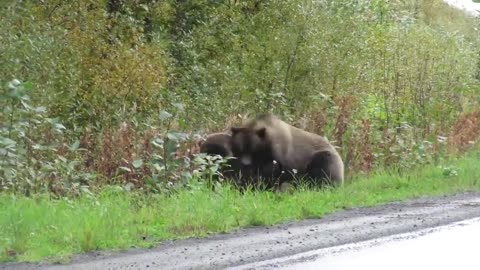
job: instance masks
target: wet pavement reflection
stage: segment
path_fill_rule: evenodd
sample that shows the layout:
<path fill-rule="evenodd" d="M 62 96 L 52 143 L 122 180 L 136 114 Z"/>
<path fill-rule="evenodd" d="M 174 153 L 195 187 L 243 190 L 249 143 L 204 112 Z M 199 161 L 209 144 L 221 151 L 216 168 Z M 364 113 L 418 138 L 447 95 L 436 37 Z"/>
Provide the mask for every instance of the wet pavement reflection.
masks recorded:
<path fill-rule="evenodd" d="M 456 7 L 460 9 L 464 10 L 473 15 L 479 16 L 480 14 L 480 3 L 476 3 L 471 0 L 444 0 L 444 1 L 452 6 Z"/>
<path fill-rule="evenodd" d="M 327 269 L 331 270 L 348 269 L 388 270 L 397 269 L 472 269 L 480 270 L 480 217 L 440 227 L 423 230 L 416 232 L 398 235 L 335 247 L 308 252 L 274 260 L 257 265 L 256 269 Z"/>

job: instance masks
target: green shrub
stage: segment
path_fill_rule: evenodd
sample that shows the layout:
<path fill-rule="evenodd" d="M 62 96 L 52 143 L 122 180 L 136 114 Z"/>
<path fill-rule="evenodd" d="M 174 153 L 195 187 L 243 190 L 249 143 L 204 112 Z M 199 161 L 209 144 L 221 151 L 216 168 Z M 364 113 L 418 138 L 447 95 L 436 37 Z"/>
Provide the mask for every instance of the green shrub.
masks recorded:
<path fill-rule="evenodd" d="M 478 20 L 448 6 L 440 0 L 404 1 L 332 1 L 267 0 L 261 1 L 153 1 L 143 0 L 121 1 L 99 1 L 81 0 L 73 3 L 62 1 L 4 1 L 0 7 L 0 52 L 0 79 L 3 86 L 15 78 L 30 82 L 28 108 L 18 99 L 12 99 L 6 91 L 2 103 L 2 136 L 20 145 L 24 133 L 31 139 L 22 141 L 26 149 L 20 156 L 39 160 L 56 168 L 53 179 L 59 183 L 77 182 L 82 184 L 124 182 L 143 188 L 147 178 L 153 190 L 161 189 L 171 180 L 164 173 L 154 174 L 156 157 L 165 157 L 163 149 L 152 147 L 153 142 L 172 134 L 187 134 L 177 142 L 182 145 L 193 138 L 193 134 L 221 130 L 251 114 L 272 111 L 296 126 L 324 135 L 339 147 L 350 175 L 386 166 L 395 166 L 404 169 L 437 161 L 447 151 L 437 136 L 457 135 L 451 127 L 464 113 L 477 110 L 480 72 Z M 51 181 L 51 171 L 44 176 L 30 175 L 28 182 Z M 29 149 L 35 144 L 54 146 L 49 153 Z M 15 166 L 16 174 L 29 175 L 28 166 Z M 162 112 L 170 112 L 173 116 L 167 121 L 162 120 Z M 64 125 L 60 133 L 49 129 L 60 123 Z M 178 176 L 183 165 L 178 165 L 171 173 Z M 1 144 L 12 151 L 12 142 L 7 140 Z M 24 126 L 24 122 L 35 123 L 35 129 Z M 471 133 L 467 141 L 475 140 L 478 135 Z M 80 151 L 64 151 L 77 145 Z M 45 106 L 40 112 L 30 109 Z"/>

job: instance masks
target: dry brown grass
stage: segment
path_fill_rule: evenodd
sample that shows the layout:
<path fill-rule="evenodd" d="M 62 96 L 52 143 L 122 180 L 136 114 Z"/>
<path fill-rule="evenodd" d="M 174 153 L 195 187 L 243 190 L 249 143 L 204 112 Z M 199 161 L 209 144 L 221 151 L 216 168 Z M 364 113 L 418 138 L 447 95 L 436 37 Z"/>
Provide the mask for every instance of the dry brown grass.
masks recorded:
<path fill-rule="evenodd" d="M 152 128 L 141 131 L 136 130 L 133 125 L 127 122 L 124 122 L 116 128 L 105 129 L 101 134 L 96 134 L 88 129 L 84 133 L 80 140 L 80 148 L 87 150 L 83 152 L 83 169 L 97 173 L 103 181 L 98 182 L 111 183 L 131 183 L 137 186 L 143 186 L 143 180 L 146 175 L 150 175 L 151 171 L 148 167 L 144 166 L 140 169 L 133 167 L 132 162 L 140 158 L 145 162 L 149 161 L 154 154 L 164 156 L 162 150 L 153 147 L 152 140 L 156 138 L 165 139 L 164 136 L 165 131 L 157 128 Z M 188 132 L 189 139 L 184 142 L 179 142 L 174 157 L 167 157 L 167 161 L 183 159 L 199 152 L 199 142 L 202 140 L 193 132 Z M 120 167 L 128 168 L 131 171 L 119 170 Z"/>
<path fill-rule="evenodd" d="M 447 140 L 449 150 L 456 153 L 459 152 L 464 152 L 470 149 L 477 141 L 480 135 L 480 111 L 476 111 L 461 115 L 457 120 L 450 131 L 450 135 Z"/>
<path fill-rule="evenodd" d="M 335 140 L 335 145 L 341 147 L 343 144 L 344 135 L 348 129 L 348 125 L 351 120 L 353 110 L 356 105 L 356 97 L 349 95 L 351 96 L 342 96 L 335 98 L 335 103 L 338 107 L 337 118 L 335 123 L 334 134 L 333 136 Z"/>
<path fill-rule="evenodd" d="M 327 114 L 325 108 L 321 108 L 309 113 L 307 118 L 306 116 L 304 122 L 306 123 L 302 125 L 302 128 L 316 134 L 324 136 L 325 132 L 325 126 L 327 122 Z"/>
<path fill-rule="evenodd" d="M 131 183 L 137 186 L 142 186 L 144 177 L 151 173 L 148 168 L 144 167 L 140 170 L 134 170 L 132 163 L 135 159 L 149 160 L 155 152 L 160 150 L 154 148 L 151 143 L 154 138 L 163 136 L 164 131 L 152 128 L 141 132 L 135 129 L 131 124 L 124 122 L 115 129 L 107 129 L 100 134 L 95 134 L 87 128 L 80 140 L 80 147 L 87 150 L 81 152 L 84 160 L 83 169 L 87 171 L 95 172 L 107 183 Z M 350 174 L 360 173 L 367 174 L 373 170 L 376 163 L 380 162 L 386 167 L 400 163 L 401 156 L 393 154 L 391 149 L 398 146 L 399 140 L 403 140 L 406 148 L 402 150 L 402 155 L 411 150 L 416 141 L 411 134 L 397 134 L 394 129 L 384 129 L 383 133 L 372 130 L 373 126 L 371 119 L 364 119 L 352 122 L 351 118 L 355 104 L 354 99 L 346 97 L 338 98 L 338 116 L 333 124 L 334 145 L 341 147 L 339 151 L 344 158 L 346 169 Z M 480 136 L 480 111 L 462 114 L 451 129 L 447 142 L 448 150 L 452 152 L 463 152 L 471 148 Z M 326 111 L 320 108 L 305 118 L 305 129 L 323 136 L 326 120 Z M 174 159 L 183 159 L 199 152 L 199 144 L 201 140 L 193 132 L 189 132 L 189 140 L 178 145 Z M 227 117 L 225 124 L 219 126 L 223 129 L 210 129 L 207 133 L 226 131 L 228 127 L 240 122 L 243 117 L 237 116 Z M 441 143 L 434 141 L 428 155 L 436 155 L 444 149 Z M 57 190 L 61 188 L 59 179 L 53 179 L 50 184 L 51 190 Z M 119 167 L 131 168 L 131 172 L 125 171 L 119 171 Z M 381 160 L 377 160 L 375 153 L 382 154 Z"/>

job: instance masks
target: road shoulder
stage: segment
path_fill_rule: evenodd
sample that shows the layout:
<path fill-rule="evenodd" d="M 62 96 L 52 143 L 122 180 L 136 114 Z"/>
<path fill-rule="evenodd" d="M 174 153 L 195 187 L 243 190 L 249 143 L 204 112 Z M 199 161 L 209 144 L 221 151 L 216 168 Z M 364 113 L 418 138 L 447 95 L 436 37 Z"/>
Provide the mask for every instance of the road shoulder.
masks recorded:
<path fill-rule="evenodd" d="M 445 196 L 433 198 L 424 198 L 390 203 L 375 207 L 349 209 L 341 212 L 327 215 L 320 219 L 311 219 L 298 222 L 290 222 L 272 226 L 247 228 L 224 234 L 215 235 L 202 239 L 192 239 L 172 241 L 167 241 L 152 249 L 141 249 L 115 253 L 105 252 L 75 256 L 71 263 L 66 265 L 36 264 L 17 263 L 0 265 L 0 269 L 184 269 L 216 269 L 242 265 L 254 262 L 272 259 L 318 249 L 362 241 L 439 226 L 471 218 L 480 217 L 480 192 L 469 192 L 450 196 Z"/>

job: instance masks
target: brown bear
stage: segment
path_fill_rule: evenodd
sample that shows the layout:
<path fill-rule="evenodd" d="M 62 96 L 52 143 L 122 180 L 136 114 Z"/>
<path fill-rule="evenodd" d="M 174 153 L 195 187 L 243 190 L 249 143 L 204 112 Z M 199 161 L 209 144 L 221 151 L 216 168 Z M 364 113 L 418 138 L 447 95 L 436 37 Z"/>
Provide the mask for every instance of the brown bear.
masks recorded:
<path fill-rule="evenodd" d="M 239 184 L 244 187 L 248 185 L 257 183 L 258 178 L 263 178 L 267 180 L 265 188 L 273 187 L 273 183 L 272 179 L 277 179 L 281 172 L 281 169 L 278 163 L 274 163 L 272 159 L 270 163 L 262 163 L 258 162 L 254 164 L 242 164 L 233 153 L 232 148 L 232 137 L 229 133 L 220 132 L 209 134 L 203 142 L 200 142 L 200 153 L 204 153 L 210 155 L 219 155 L 224 158 L 229 158 L 227 163 L 229 166 L 221 171 L 224 177 L 235 180 L 237 184 Z"/>
<path fill-rule="evenodd" d="M 200 142 L 200 153 L 205 153 L 211 155 L 219 155 L 223 157 L 232 157 L 231 144 L 231 135 L 227 133 L 220 132 L 216 133 L 209 134 L 205 140 Z"/>
<path fill-rule="evenodd" d="M 283 169 L 289 174 L 297 172 L 299 176 L 306 175 L 321 184 L 326 183 L 330 183 L 336 186 L 343 184 L 344 178 L 344 165 L 340 156 L 333 146 L 322 136 L 308 132 L 292 126 L 286 123 L 272 114 L 264 114 L 248 121 L 240 127 L 231 127 L 232 140 L 231 144 L 233 155 L 237 157 L 242 165 L 251 166 L 263 166 L 269 163 L 273 160 L 278 162 Z M 290 179 L 284 177 L 282 181 L 289 181 Z"/>
<path fill-rule="evenodd" d="M 200 148 L 200 152 L 209 155 L 218 155 L 224 158 L 228 158 L 227 166 L 220 171 L 224 177 L 229 178 L 233 178 L 239 173 L 242 166 L 237 159 L 233 158 L 233 154 L 231 148 L 231 135 L 227 133 L 222 132 L 218 132 L 207 135 L 206 140 L 199 142 Z"/>

